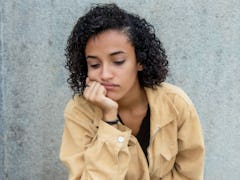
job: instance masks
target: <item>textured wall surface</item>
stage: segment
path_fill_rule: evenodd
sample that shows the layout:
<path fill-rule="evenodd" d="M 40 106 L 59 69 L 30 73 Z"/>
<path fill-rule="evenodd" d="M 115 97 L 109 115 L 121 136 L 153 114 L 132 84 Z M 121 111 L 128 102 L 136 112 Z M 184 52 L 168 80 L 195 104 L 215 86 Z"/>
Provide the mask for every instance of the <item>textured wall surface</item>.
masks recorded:
<path fill-rule="evenodd" d="M 86 0 L 14 0 L 8 1 L 0 0 L 0 112 L 0 179 L 7 180 L 55 180 L 62 180 L 67 179 L 67 173 L 63 165 L 59 162 L 58 157 L 63 125 L 63 110 L 67 101 L 71 96 L 71 92 L 66 83 L 67 73 L 64 67 L 64 50 L 67 38 L 77 18 L 81 15 L 96 1 Z M 240 102 L 240 0 L 204 0 L 200 1 L 194 0 L 185 1 L 179 0 L 142 0 L 136 1 L 120 0 L 116 2 L 121 6 L 144 17 L 155 26 L 157 34 L 165 46 L 169 59 L 171 72 L 168 81 L 182 87 L 188 94 L 194 103 L 201 119 L 206 145 L 205 172 L 205 180 L 236 180 L 240 178 L 239 162 L 240 138 L 240 114 L 239 110 Z"/>

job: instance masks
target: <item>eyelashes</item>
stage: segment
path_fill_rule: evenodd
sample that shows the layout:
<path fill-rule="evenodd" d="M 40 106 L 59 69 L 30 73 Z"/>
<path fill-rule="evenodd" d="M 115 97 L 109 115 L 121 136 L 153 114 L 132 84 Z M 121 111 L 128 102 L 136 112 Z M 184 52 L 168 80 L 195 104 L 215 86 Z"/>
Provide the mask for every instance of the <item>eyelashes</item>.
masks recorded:
<path fill-rule="evenodd" d="M 120 60 L 118 61 L 114 61 L 114 64 L 118 65 L 122 65 L 125 61 L 126 60 Z"/>
<path fill-rule="evenodd" d="M 93 64 L 89 64 L 89 67 L 93 69 L 97 69 L 100 68 L 101 64 L 99 63 L 91 63 Z M 113 61 L 113 64 L 119 66 L 125 63 L 125 60 L 116 60 L 118 61 Z"/>
<path fill-rule="evenodd" d="M 100 67 L 100 64 L 91 64 L 90 67 L 94 69 L 98 69 L 96 68 Z"/>

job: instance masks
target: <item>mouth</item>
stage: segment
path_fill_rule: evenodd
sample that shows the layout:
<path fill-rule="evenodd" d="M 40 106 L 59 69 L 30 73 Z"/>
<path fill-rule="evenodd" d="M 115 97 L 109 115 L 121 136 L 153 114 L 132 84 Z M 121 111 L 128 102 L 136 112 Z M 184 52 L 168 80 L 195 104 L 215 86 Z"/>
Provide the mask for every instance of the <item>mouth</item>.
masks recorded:
<path fill-rule="evenodd" d="M 106 90 L 111 90 L 117 87 L 119 87 L 119 85 L 111 83 L 101 83 L 102 86 L 104 86 Z"/>

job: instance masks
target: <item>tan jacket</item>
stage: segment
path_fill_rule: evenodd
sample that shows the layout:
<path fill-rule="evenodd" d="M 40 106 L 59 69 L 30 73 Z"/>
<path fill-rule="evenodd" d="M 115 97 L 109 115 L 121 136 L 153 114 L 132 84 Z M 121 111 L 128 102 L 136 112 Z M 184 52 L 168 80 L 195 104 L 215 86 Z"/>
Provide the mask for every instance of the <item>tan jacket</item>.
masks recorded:
<path fill-rule="evenodd" d="M 148 150 L 149 167 L 142 150 L 136 138 L 131 134 L 131 130 L 120 124 L 115 128 L 101 120 L 102 116 L 101 110 L 87 101 L 82 97 L 76 96 L 70 100 L 65 109 L 65 124 L 60 153 L 60 158 L 69 170 L 69 180 L 79 179 L 84 180 L 157 180 L 172 180 L 185 179 L 198 180 L 203 179 L 204 145 L 200 123 L 197 113 L 191 101 L 182 90 L 172 85 L 163 82 L 156 90 L 149 88 L 145 88 L 151 112 L 150 121 L 150 144 Z"/>

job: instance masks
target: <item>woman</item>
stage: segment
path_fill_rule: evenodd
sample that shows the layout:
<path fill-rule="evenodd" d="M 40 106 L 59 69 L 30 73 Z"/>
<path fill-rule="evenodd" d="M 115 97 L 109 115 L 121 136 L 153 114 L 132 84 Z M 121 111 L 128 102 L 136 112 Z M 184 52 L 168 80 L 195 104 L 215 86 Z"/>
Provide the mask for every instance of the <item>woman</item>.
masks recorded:
<path fill-rule="evenodd" d="M 197 113 L 192 103 L 185 93 L 179 88 L 164 82 L 168 71 L 168 63 L 166 55 L 161 43 L 155 35 L 153 27 L 143 19 L 136 15 L 131 14 L 121 9 L 114 4 L 96 5 L 86 14 L 78 20 L 68 40 L 66 51 L 67 60 L 66 65 L 70 72 L 69 83 L 74 92 L 74 96 L 68 103 L 64 112 L 65 124 L 60 153 L 60 158 L 69 170 L 69 179 L 109 179 L 130 180 L 139 179 L 145 180 L 165 179 L 192 179 L 197 180 L 203 178 L 203 169 L 204 147 L 200 124 Z"/>

